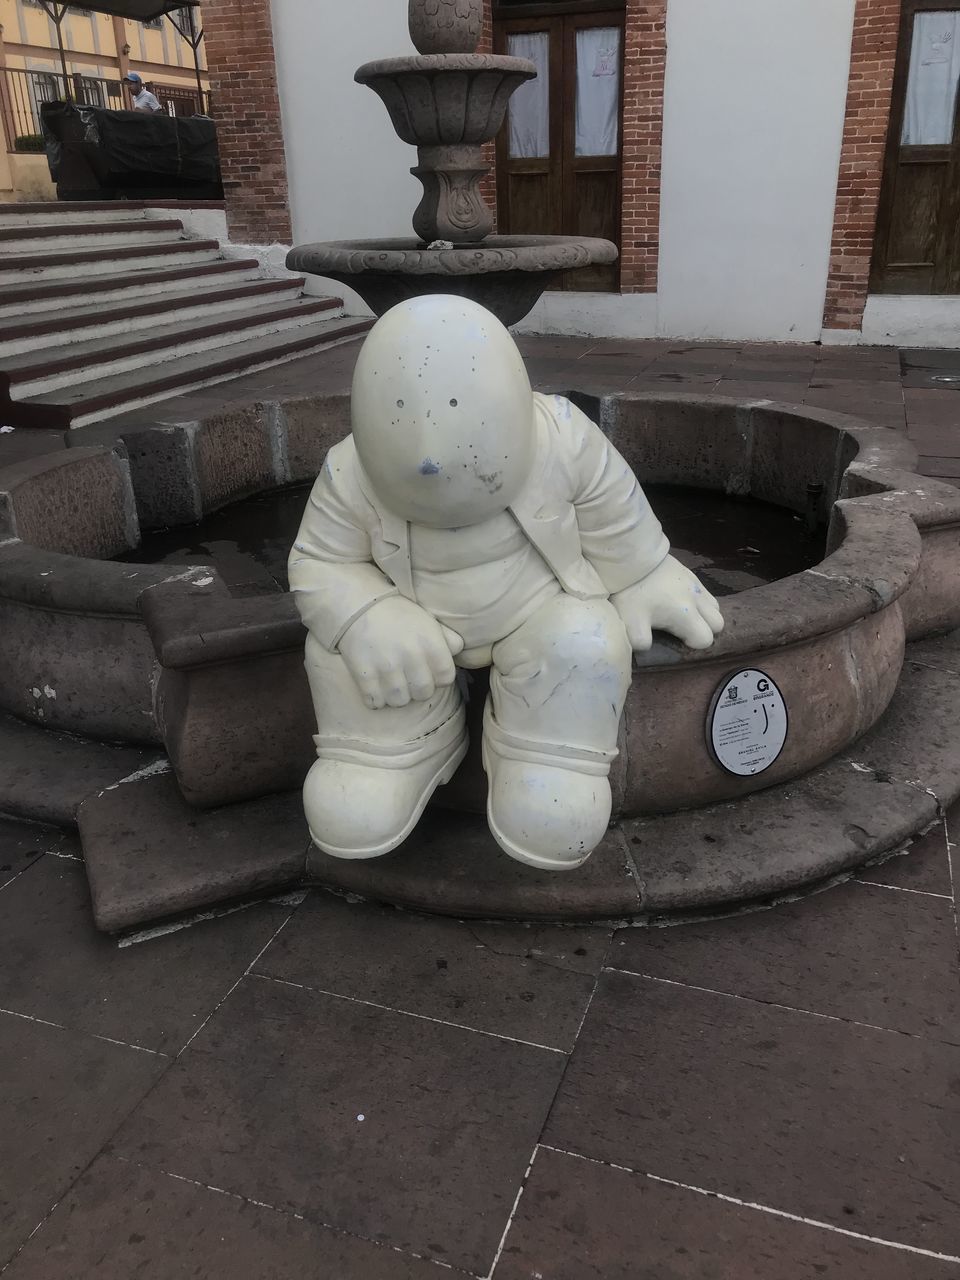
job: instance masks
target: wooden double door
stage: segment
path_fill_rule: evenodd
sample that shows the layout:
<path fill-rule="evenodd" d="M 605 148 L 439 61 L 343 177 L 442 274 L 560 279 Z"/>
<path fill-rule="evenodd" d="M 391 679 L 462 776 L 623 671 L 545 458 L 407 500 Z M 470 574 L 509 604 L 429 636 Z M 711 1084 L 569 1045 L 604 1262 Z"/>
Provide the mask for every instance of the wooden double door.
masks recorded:
<path fill-rule="evenodd" d="M 958 107 L 960 76 L 960 0 L 903 0 L 892 106 L 871 277 L 872 292 L 922 294 L 960 293 L 960 113 Z"/>
<path fill-rule="evenodd" d="M 543 234 L 592 236 L 620 242 L 621 138 L 623 63 L 623 8 L 598 9 L 593 3 L 584 11 L 574 3 L 522 7 L 523 16 L 514 16 L 506 2 L 495 8 L 495 51 L 526 58 L 537 66 L 540 75 L 515 93 L 497 143 L 498 230 L 505 235 Z M 565 275 L 561 288 L 610 292 L 619 288 L 618 264 L 597 266 Z"/>

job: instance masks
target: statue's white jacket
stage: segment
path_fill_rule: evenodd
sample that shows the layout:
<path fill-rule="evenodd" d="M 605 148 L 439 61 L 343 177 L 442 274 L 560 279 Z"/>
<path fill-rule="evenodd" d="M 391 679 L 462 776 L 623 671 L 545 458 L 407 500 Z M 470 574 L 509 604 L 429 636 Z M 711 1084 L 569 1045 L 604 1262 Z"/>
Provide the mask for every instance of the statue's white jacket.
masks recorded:
<path fill-rule="evenodd" d="M 583 599 L 611 596 L 645 579 L 669 554 L 669 544 L 631 469 L 595 424 L 565 397 L 534 395 L 536 452 L 529 479 L 509 509 L 568 595 Z M 348 627 L 377 601 L 397 593 L 416 601 L 408 522 L 390 512 L 388 495 L 375 494 L 361 466 L 351 436 L 331 448 L 313 489 L 289 561 L 289 583 L 306 626 L 331 653 Z M 483 523 L 473 526 L 480 548 L 484 541 Z"/>

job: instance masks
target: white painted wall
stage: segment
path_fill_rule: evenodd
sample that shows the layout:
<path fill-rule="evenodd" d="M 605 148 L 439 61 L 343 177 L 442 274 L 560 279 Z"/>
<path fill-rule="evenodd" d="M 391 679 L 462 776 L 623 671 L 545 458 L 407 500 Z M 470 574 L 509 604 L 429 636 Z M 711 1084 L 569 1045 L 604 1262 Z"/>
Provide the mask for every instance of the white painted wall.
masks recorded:
<path fill-rule="evenodd" d="M 408 170 L 416 163 L 416 150 L 398 141 L 379 96 L 353 80 L 355 70 L 364 62 L 416 53 L 407 30 L 406 0 L 348 0 L 272 0 L 273 26 L 295 243 L 371 237 L 412 236 L 411 218 L 423 190 Z M 311 292 L 346 294 L 342 285 L 311 282 Z M 363 314 L 367 308 L 347 290 L 348 312 Z"/>
<path fill-rule="evenodd" d="M 668 50 L 665 87 L 658 315 L 659 332 L 665 336 L 796 341 L 817 340 L 821 331 L 850 59 L 854 0 L 670 0 L 667 15 Z"/>

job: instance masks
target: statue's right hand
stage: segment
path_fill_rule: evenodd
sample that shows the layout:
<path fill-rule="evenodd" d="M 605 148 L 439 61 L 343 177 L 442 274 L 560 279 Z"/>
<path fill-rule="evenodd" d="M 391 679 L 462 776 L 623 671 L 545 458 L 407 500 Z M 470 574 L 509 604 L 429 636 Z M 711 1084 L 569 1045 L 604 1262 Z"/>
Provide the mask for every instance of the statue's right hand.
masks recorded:
<path fill-rule="evenodd" d="M 463 649 L 463 638 L 441 624 L 417 604 L 401 596 L 392 596 L 377 602 L 353 622 L 340 639 L 339 650 L 367 706 L 372 709 L 404 706 L 413 701 L 428 701 L 439 688 L 451 685 L 457 677 L 453 657 Z"/>

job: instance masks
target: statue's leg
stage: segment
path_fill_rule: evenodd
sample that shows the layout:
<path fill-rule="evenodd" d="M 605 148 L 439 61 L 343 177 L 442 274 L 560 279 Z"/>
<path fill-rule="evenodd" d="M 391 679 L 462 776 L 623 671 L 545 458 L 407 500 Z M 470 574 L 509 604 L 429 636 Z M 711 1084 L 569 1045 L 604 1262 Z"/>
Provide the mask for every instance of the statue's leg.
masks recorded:
<path fill-rule="evenodd" d="M 544 606 L 515 632 L 494 647 L 491 690 L 484 721 L 484 764 L 489 776 L 488 819 L 492 833 L 504 851 L 520 861 L 545 869 L 567 869 L 581 865 L 604 836 L 611 814 L 610 765 L 616 756 L 619 724 L 631 677 L 632 653 L 623 622 L 611 604 L 604 599 L 579 600 L 562 594 Z"/>
<path fill-rule="evenodd" d="M 319 730 L 315 738 L 318 758 L 304 782 L 304 807 L 313 842 L 330 855 L 351 859 L 373 858 L 393 850 L 411 833 L 436 787 L 449 781 L 466 752 L 467 738 L 463 705 L 456 684 L 437 691 L 429 701 L 373 710 L 366 706 L 342 658 L 325 650 L 311 635 L 307 640 L 305 662 Z"/>

